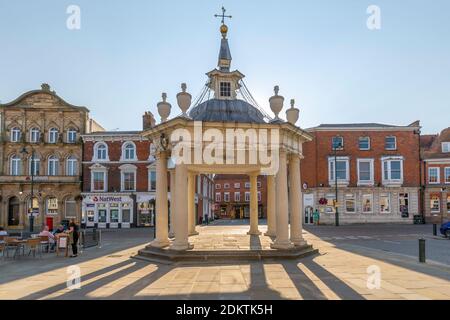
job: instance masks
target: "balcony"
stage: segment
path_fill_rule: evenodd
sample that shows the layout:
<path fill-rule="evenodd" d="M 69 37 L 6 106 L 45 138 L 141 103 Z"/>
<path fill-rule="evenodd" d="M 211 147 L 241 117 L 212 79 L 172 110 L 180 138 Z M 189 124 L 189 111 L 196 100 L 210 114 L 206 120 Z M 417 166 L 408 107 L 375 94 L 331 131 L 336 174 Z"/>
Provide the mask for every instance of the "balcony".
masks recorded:
<path fill-rule="evenodd" d="M 46 183 L 63 184 L 80 183 L 82 179 L 78 176 L 34 176 L 34 184 Z M 0 176 L 0 184 L 9 184 L 7 183 L 16 184 L 31 184 L 31 176 Z"/>

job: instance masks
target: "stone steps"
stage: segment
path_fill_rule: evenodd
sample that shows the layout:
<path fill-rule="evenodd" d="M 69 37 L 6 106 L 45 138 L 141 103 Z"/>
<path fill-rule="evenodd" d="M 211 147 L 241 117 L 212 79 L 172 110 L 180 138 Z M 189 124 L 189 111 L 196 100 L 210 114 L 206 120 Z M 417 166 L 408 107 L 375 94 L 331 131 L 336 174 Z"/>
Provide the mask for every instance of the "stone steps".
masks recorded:
<path fill-rule="evenodd" d="M 201 250 L 191 250 L 179 252 L 171 250 L 154 248 L 149 246 L 144 249 L 140 250 L 135 258 L 152 262 L 165 264 L 199 262 L 207 263 L 222 262 L 220 263 L 237 261 L 241 262 L 248 261 L 274 260 L 297 259 L 318 253 L 318 250 L 313 248 L 311 245 L 306 245 L 301 247 L 297 247 L 293 249 L 285 250 Z"/>

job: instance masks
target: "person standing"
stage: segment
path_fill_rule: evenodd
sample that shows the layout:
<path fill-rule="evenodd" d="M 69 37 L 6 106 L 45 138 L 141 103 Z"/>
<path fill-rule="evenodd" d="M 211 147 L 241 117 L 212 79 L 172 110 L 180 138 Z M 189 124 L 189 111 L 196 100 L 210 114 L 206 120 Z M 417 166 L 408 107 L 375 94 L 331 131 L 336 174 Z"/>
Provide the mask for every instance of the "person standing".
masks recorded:
<path fill-rule="evenodd" d="M 76 223 L 75 219 L 71 219 L 69 226 L 69 231 L 72 249 L 72 253 L 71 257 L 77 257 L 78 253 L 78 247 L 79 233 L 79 227 Z"/>
<path fill-rule="evenodd" d="M 313 219 L 314 225 L 319 225 L 320 219 L 320 214 L 318 210 L 319 209 L 316 209 L 313 214 Z"/>

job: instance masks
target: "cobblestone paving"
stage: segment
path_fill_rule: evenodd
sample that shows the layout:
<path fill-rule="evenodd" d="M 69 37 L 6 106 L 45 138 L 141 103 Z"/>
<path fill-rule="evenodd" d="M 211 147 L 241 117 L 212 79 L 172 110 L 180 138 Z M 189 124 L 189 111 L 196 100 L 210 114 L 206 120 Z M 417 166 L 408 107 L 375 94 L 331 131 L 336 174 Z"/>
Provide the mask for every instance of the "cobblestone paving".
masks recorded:
<path fill-rule="evenodd" d="M 321 254 L 296 261 L 282 261 L 271 263 L 256 262 L 237 264 L 170 266 L 152 264 L 129 258 L 145 245 L 145 238 L 125 243 L 118 233 L 117 239 L 111 234 L 111 244 L 103 248 L 86 250 L 81 257 L 74 259 L 47 257 L 39 261 L 35 260 L 8 261 L 0 263 L 0 299 L 204 299 L 234 299 L 238 300 L 259 299 L 450 299 L 450 268 L 426 265 L 422 265 L 412 260 L 387 255 L 344 250 L 305 231 L 304 235 L 308 242 L 320 250 Z M 234 234 L 242 235 L 248 230 L 248 226 L 234 225 L 224 226 L 201 227 L 197 230 L 207 238 L 210 234 L 219 233 L 218 237 Z M 67 267 L 75 264 L 81 269 L 81 288 L 76 290 L 67 289 Z M 379 289 L 369 289 L 367 285 L 368 278 L 367 267 L 377 266 L 381 272 L 381 285 Z M 140 237 L 147 237 L 141 230 Z M 265 231 L 265 227 L 261 226 L 261 231 Z M 128 230 L 128 236 L 133 233 Z"/>

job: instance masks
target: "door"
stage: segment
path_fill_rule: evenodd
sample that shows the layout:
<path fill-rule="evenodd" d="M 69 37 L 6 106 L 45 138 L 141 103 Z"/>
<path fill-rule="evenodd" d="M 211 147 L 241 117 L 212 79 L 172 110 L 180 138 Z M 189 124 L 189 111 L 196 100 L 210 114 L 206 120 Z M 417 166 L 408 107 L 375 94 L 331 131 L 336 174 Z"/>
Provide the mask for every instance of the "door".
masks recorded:
<path fill-rule="evenodd" d="M 49 229 L 49 231 L 53 231 L 53 217 L 46 217 L 46 225 Z"/>
<path fill-rule="evenodd" d="M 110 209 L 110 215 L 109 219 L 110 223 L 109 224 L 109 228 L 115 229 L 118 228 L 119 224 L 119 209 L 117 208 L 113 208 L 115 209 Z"/>
<path fill-rule="evenodd" d="M 311 224 L 313 224 L 313 208 L 311 207 L 307 207 L 305 208 L 304 217 L 304 223 L 308 225 Z"/>
<path fill-rule="evenodd" d="M 19 199 L 16 197 L 14 197 L 9 200 L 8 213 L 8 226 L 18 226 L 20 222 L 19 205 Z"/>
<path fill-rule="evenodd" d="M 402 218 L 408 218 L 409 216 L 409 194 L 407 193 L 400 193 L 399 196 L 399 209 L 402 216 Z"/>
<path fill-rule="evenodd" d="M 106 228 L 107 222 L 107 210 L 105 209 L 99 209 L 98 212 L 98 228 Z"/>

